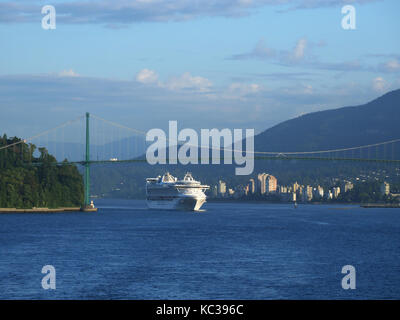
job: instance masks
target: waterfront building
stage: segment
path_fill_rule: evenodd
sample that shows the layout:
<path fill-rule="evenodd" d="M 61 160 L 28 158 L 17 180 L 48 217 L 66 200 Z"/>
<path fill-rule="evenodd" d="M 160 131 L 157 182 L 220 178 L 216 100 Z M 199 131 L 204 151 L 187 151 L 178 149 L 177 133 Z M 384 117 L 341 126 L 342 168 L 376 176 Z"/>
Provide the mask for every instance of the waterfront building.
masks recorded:
<path fill-rule="evenodd" d="M 307 202 L 312 200 L 313 196 L 313 189 L 312 187 L 307 185 L 305 188 L 303 188 L 301 195 L 302 202 Z"/>
<path fill-rule="evenodd" d="M 212 193 L 213 197 L 217 197 L 218 195 L 218 187 L 216 184 L 213 188 Z"/>
<path fill-rule="evenodd" d="M 253 194 L 256 192 L 256 184 L 254 179 L 252 177 L 249 181 L 249 191 L 252 195 Z"/>
<path fill-rule="evenodd" d="M 338 198 L 339 195 L 341 190 L 340 191 L 340 187 L 334 187 L 332 191 L 333 195 L 334 198 Z"/>
<path fill-rule="evenodd" d="M 248 196 L 250 192 L 250 186 L 248 183 L 245 187 L 244 192 L 246 196 Z"/>
<path fill-rule="evenodd" d="M 280 186 L 279 189 L 279 193 L 283 194 L 284 193 L 288 193 L 288 187 L 286 186 Z"/>
<path fill-rule="evenodd" d="M 323 186 L 322 188 L 319 184 L 315 190 L 315 193 L 316 197 L 323 198 L 324 196 L 324 191 Z"/>
<path fill-rule="evenodd" d="M 381 193 L 382 195 L 386 195 L 386 196 L 390 194 L 390 184 L 386 182 L 383 182 L 381 185 L 381 189 L 380 187 Z"/>
<path fill-rule="evenodd" d="M 312 186 L 308 186 L 305 188 L 307 197 L 307 201 L 311 201 L 313 198 L 313 188 Z"/>
<path fill-rule="evenodd" d="M 265 194 L 266 192 L 266 180 L 268 176 L 268 174 L 264 173 L 260 173 L 262 174 L 258 174 L 257 178 L 258 180 L 258 184 L 259 188 L 258 189 L 260 192 L 260 194 Z"/>
<path fill-rule="evenodd" d="M 219 179 L 218 188 L 218 194 L 223 197 L 224 195 L 225 197 L 226 191 L 226 183 L 224 181 L 220 180 Z"/>
<path fill-rule="evenodd" d="M 348 181 L 347 181 L 344 186 L 344 192 L 346 192 L 352 190 L 354 187 L 353 183 L 352 183 Z"/>
<path fill-rule="evenodd" d="M 270 175 L 269 174 L 266 180 L 266 191 L 269 193 L 276 193 L 277 189 L 277 180 L 274 176 Z"/>

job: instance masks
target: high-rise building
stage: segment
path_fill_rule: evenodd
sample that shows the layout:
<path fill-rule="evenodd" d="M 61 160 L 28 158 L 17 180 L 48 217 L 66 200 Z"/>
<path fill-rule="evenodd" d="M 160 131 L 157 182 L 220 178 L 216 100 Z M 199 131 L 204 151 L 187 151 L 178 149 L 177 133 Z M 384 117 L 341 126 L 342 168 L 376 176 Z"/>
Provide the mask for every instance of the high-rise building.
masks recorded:
<path fill-rule="evenodd" d="M 344 186 L 344 192 L 346 192 L 352 190 L 354 186 L 353 183 L 349 182 L 350 181 L 347 181 Z"/>
<path fill-rule="evenodd" d="M 218 187 L 219 186 L 215 185 L 212 191 L 213 197 L 217 197 L 218 195 Z"/>
<path fill-rule="evenodd" d="M 280 186 L 279 189 L 279 193 L 283 194 L 284 193 L 288 193 L 288 189 L 287 186 Z"/>
<path fill-rule="evenodd" d="M 311 201 L 313 198 L 313 187 L 311 186 L 307 186 L 307 195 L 308 201 Z"/>
<path fill-rule="evenodd" d="M 277 180 L 274 176 L 270 175 L 268 175 L 266 181 L 266 191 L 269 193 L 275 193 L 277 189 Z"/>
<path fill-rule="evenodd" d="M 381 194 L 384 195 L 389 195 L 390 193 L 390 184 L 386 182 L 383 182 L 381 185 Z"/>
<path fill-rule="evenodd" d="M 299 189 L 300 186 L 296 181 L 293 185 L 293 192 L 297 192 L 298 188 Z"/>
<path fill-rule="evenodd" d="M 250 184 L 247 184 L 244 189 L 244 192 L 246 196 L 249 195 L 250 191 Z"/>
<path fill-rule="evenodd" d="M 333 196 L 334 198 L 338 198 L 339 195 L 341 190 L 340 191 L 340 187 L 334 187 L 332 190 Z"/>
<path fill-rule="evenodd" d="M 301 194 L 301 201 L 304 202 L 311 201 L 312 199 L 312 194 L 313 188 L 311 186 L 307 186 L 303 188 Z"/>
<path fill-rule="evenodd" d="M 264 173 L 260 173 L 262 174 L 258 174 L 257 179 L 258 177 L 258 186 L 259 186 L 258 190 L 259 190 L 261 194 L 265 194 L 266 192 L 266 180 L 268 176 L 268 174 Z"/>
<path fill-rule="evenodd" d="M 253 194 L 256 192 L 256 184 L 254 179 L 252 177 L 249 181 L 249 191 L 252 195 Z"/>
<path fill-rule="evenodd" d="M 226 193 L 226 183 L 224 181 L 220 180 L 219 179 L 218 188 L 218 194 L 222 196 L 224 196 Z"/>
<path fill-rule="evenodd" d="M 322 187 L 318 185 L 316 189 L 316 193 L 315 191 L 317 197 L 323 198 L 324 194 L 324 190 L 323 187 Z"/>

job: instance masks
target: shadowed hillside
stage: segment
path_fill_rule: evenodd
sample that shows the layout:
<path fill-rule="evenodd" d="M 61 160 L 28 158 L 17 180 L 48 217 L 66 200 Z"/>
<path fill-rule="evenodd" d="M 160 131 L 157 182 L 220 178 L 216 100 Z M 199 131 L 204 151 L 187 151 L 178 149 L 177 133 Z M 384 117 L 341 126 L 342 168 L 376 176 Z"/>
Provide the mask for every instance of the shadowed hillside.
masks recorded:
<path fill-rule="evenodd" d="M 281 123 L 261 133 L 255 137 L 255 150 L 260 151 L 306 151 L 325 150 L 335 148 L 358 146 L 381 142 L 393 139 L 400 138 L 400 89 L 388 93 L 364 105 L 310 113 Z"/>

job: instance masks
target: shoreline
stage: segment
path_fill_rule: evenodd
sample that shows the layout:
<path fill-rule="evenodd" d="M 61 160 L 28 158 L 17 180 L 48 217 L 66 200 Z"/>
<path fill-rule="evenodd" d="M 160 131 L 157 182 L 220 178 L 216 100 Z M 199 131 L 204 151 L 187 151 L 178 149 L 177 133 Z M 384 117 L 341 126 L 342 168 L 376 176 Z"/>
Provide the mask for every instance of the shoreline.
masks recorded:
<path fill-rule="evenodd" d="M 39 208 L 34 207 L 34 208 L 21 209 L 17 208 L 0 208 L 0 214 L 5 213 L 49 213 L 70 212 L 76 212 L 80 211 L 87 212 L 93 212 L 97 211 L 97 208 L 92 208 L 70 207 L 48 208 L 47 207 Z"/>
<path fill-rule="evenodd" d="M 400 204 L 392 203 L 358 203 L 338 202 L 297 202 L 297 205 L 342 205 L 355 206 L 359 206 L 363 208 L 400 208 Z M 243 200 L 225 199 L 217 200 L 213 199 L 211 200 L 207 200 L 208 203 L 249 203 L 272 204 L 279 204 L 294 205 L 294 202 L 278 202 L 259 200 Z"/>

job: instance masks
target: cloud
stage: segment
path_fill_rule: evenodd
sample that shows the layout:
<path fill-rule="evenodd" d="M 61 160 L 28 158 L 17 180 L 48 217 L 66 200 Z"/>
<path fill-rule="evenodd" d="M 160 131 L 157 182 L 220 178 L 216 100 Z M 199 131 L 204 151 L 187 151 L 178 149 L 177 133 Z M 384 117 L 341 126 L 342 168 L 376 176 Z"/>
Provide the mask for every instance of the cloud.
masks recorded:
<path fill-rule="evenodd" d="M 188 71 L 178 76 L 173 76 L 164 81 L 159 80 L 159 77 L 156 71 L 147 69 L 145 68 L 138 72 L 136 76 L 136 81 L 142 84 L 148 85 L 152 85 L 156 84 L 157 87 L 173 91 L 186 91 L 209 92 L 212 86 L 212 82 L 208 79 L 200 76 L 192 76 Z"/>
<path fill-rule="evenodd" d="M 206 78 L 198 76 L 192 76 L 189 72 L 185 72 L 180 76 L 176 77 L 172 77 L 165 82 L 160 85 L 171 90 L 192 90 L 202 92 L 209 92 L 212 85 L 212 82 Z"/>
<path fill-rule="evenodd" d="M 64 70 L 58 73 L 58 76 L 61 77 L 79 77 L 80 75 L 75 72 L 71 69 L 69 70 Z"/>
<path fill-rule="evenodd" d="M 280 50 L 269 47 L 266 44 L 266 40 L 263 38 L 258 41 L 255 46 L 251 51 L 240 54 L 233 55 L 227 59 L 238 60 L 254 59 L 261 60 L 268 60 L 273 61 L 280 64 L 293 64 L 301 62 L 301 61 L 310 58 L 306 54 L 307 47 L 311 44 L 303 37 L 298 39 L 293 49 L 291 50 Z M 314 42 L 310 45 L 314 46 Z M 315 45 L 320 46 L 319 44 L 315 44 Z"/>
<path fill-rule="evenodd" d="M 255 94 L 259 92 L 263 89 L 259 84 L 253 83 L 248 84 L 246 83 L 237 83 L 237 82 L 229 85 L 227 90 L 227 94 L 224 96 L 227 98 L 234 98 L 232 99 L 238 98 L 242 98 L 252 94 Z"/>
<path fill-rule="evenodd" d="M 156 83 L 158 80 L 158 75 L 155 71 L 147 69 L 142 69 L 144 70 L 139 71 L 136 76 L 136 81 L 141 82 L 139 83 L 147 84 Z"/>
<path fill-rule="evenodd" d="M 269 59 L 275 57 L 276 53 L 274 49 L 268 47 L 264 38 L 262 38 L 257 42 L 255 46 L 251 51 L 247 53 L 237 54 L 230 57 L 229 59 L 236 60 L 255 59 L 264 60 Z"/>
<path fill-rule="evenodd" d="M 91 1 L 58 1 L 53 3 L 58 14 L 57 23 L 82 24 L 102 24 L 114 28 L 119 28 L 124 25 L 143 22 L 162 22 L 191 20 L 206 17 L 240 17 L 250 15 L 259 8 L 267 6 L 274 7 L 283 12 L 289 10 L 310 9 L 340 6 L 349 3 L 345 0 L 230 0 L 171 0 L 167 1 L 159 0 L 93 0 Z M 4 1 L 0 3 L 0 23 L 13 23 L 36 22 L 41 20 L 40 8 L 44 4 L 37 1 L 31 1 L 25 0 L 16 2 Z M 362 4 L 380 0 L 352 0 L 351 4 Z"/>
<path fill-rule="evenodd" d="M 335 7 L 342 6 L 350 4 L 352 5 L 361 4 L 366 4 L 374 2 L 381 1 L 382 0 L 300 0 L 298 1 L 291 1 L 291 6 L 282 10 L 279 10 L 279 12 L 284 12 L 296 10 L 314 9 L 321 8 Z"/>
<path fill-rule="evenodd" d="M 57 73 L 36 75 L 0 75 L 0 110 L 7 113 L 7 121 L 1 130 L 14 135 L 16 126 L 22 125 L 20 136 L 29 136 L 48 128 L 81 115 L 86 111 L 142 131 L 152 128 L 166 128 L 170 119 L 178 120 L 180 125 L 196 129 L 203 128 L 254 128 L 259 131 L 295 116 L 300 112 L 308 112 L 364 103 L 375 98 L 383 92 L 370 89 L 373 83 L 378 90 L 396 89 L 382 78 L 370 81 L 330 85 L 318 82 L 311 84 L 307 81 L 282 85 L 276 80 L 269 86 L 251 82 L 236 82 L 216 87 L 206 78 L 194 76 L 187 72 L 179 76 L 173 77 L 164 82 L 158 80 L 157 85 L 144 84 L 133 79 L 129 81 L 99 78 L 80 77 L 60 77 Z M 394 85 L 400 86 L 399 82 Z"/>
<path fill-rule="evenodd" d="M 348 61 L 331 62 L 323 61 L 316 55 L 313 53 L 313 49 L 327 45 L 324 41 L 315 42 L 309 41 L 305 36 L 297 40 L 294 46 L 291 50 L 285 49 L 275 49 L 267 46 L 264 38 L 258 41 L 253 49 L 248 52 L 233 55 L 227 58 L 231 60 L 254 60 L 269 61 L 275 64 L 288 67 L 297 66 L 320 70 L 343 71 L 343 72 L 350 71 L 388 72 L 395 72 L 400 71 L 400 65 L 397 59 L 393 59 L 385 64 L 377 65 L 372 65 L 362 64 L 360 59 L 356 59 Z M 373 57 L 377 57 L 375 54 Z"/>
<path fill-rule="evenodd" d="M 307 40 L 304 38 L 300 38 L 302 39 L 299 39 L 293 51 L 293 55 L 292 55 L 295 60 L 299 60 L 303 59 L 305 55 L 305 51 L 307 46 Z"/>
<path fill-rule="evenodd" d="M 395 59 L 393 59 L 388 61 L 383 65 L 383 69 L 387 71 L 388 72 L 396 72 L 400 71 L 400 65 L 399 60 Z"/>
<path fill-rule="evenodd" d="M 377 92 L 381 92 L 385 91 L 385 90 L 387 86 L 386 81 L 381 77 L 377 77 L 373 79 L 373 81 L 372 85 L 373 89 Z"/>

